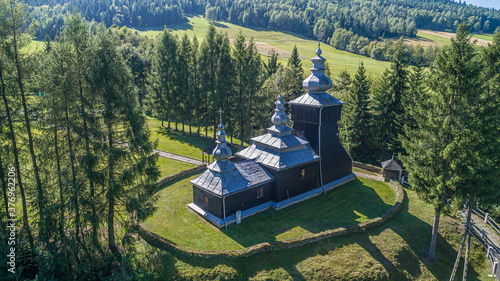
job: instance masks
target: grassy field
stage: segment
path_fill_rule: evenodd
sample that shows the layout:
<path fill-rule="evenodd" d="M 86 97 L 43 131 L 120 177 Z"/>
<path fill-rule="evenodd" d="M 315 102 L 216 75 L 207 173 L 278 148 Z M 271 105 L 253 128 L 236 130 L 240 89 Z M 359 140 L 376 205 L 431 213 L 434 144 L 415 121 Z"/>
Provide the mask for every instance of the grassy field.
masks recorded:
<path fill-rule="evenodd" d="M 161 174 L 161 178 L 162 178 L 181 172 L 181 171 L 195 167 L 195 165 L 162 157 L 159 157 L 157 163 Z"/>
<path fill-rule="evenodd" d="M 482 39 L 490 41 L 493 41 L 493 36 L 489 35 L 481 34 L 472 34 L 471 36 L 475 38 Z"/>
<path fill-rule="evenodd" d="M 202 151 L 208 146 L 214 145 L 215 141 L 212 139 L 213 135 L 213 130 L 208 129 L 208 138 L 204 138 L 204 128 L 200 128 L 200 137 L 196 133 L 198 128 L 194 127 L 192 129 L 192 135 L 189 135 L 189 126 L 185 125 L 185 133 L 182 132 L 182 124 L 178 124 L 178 131 L 174 131 L 175 125 L 174 121 L 170 124 L 170 128 L 168 128 L 168 122 L 164 122 L 164 127 L 161 126 L 161 121 L 154 118 L 148 118 L 148 124 L 151 134 L 151 138 L 153 141 L 158 140 L 158 144 L 157 149 L 177 154 L 199 160 L 202 160 Z M 233 154 L 237 151 L 240 141 L 234 138 L 233 141 L 234 145 L 230 148 L 233 150 Z M 230 142 L 230 137 L 227 138 L 228 142 Z"/>
<path fill-rule="evenodd" d="M 422 31 L 418 31 L 417 34 L 417 38 L 422 38 L 441 45 L 446 45 L 450 43 L 450 41 L 449 39 L 434 35 L 423 32 Z"/>
<path fill-rule="evenodd" d="M 227 32 L 229 39 L 235 39 L 240 31 L 244 34 L 247 40 L 253 39 L 257 42 L 265 42 L 272 46 L 290 53 L 296 44 L 299 54 L 308 57 L 314 57 L 314 53 L 317 48 L 317 41 L 295 34 L 275 31 L 261 28 L 248 28 L 239 26 L 224 22 L 218 22 L 214 24 L 218 31 Z M 344 51 L 337 50 L 330 46 L 323 44 L 322 47 L 323 55 L 330 65 L 331 71 L 333 76 L 337 76 L 341 71 L 346 70 L 352 74 L 357 70 L 360 61 L 363 61 L 368 74 L 374 76 L 381 76 L 384 70 L 389 66 L 389 62 L 378 61 L 367 57 L 354 54 Z M 185 33 L 191 38 L 195 36 L 200 40 L 204 38 L 209 26 L 209 22 L 201 16 L 188 16 L 189 21 L 181 24 L 168 25 L 167 28 L 171 29 L 173 33 L 180 37 Z M 163 26 L 158 28 L 151 28 L 140 30 L 140 34 L 150 37 L 155 37 L 163 30 Z M 311 61 L 305 58 L 301 60 L 307 74 L 311 65 Z M 287 59 L 283 58 L 279 62 L 286 64 Z"/>
<path fill-rule="evenodd" d="M 192 202 L 192 188 L 188 181 L 197 175 L 178 182 L 160 191 L 159 209 L 155 215 L 145 223 L 149 230 L 178 244 L 198 249 L 220 250 L 227 249 L 240 249 L 264 242 L 286 240 L 300 237 L 306 234 L 319 232 L 334 228 L 356 224 L 381 215 L 391 207 L 395 199 L 394 194 L 386 183 L 362 178 L 356 181 L 340 187 L 330 192 L 325 196 L 320 196 L 278 211 L 270 209 L 250 217 L 244 219 L 240 225 L 232 224 L 226 229 L 219 230 L 197 215 L 187 209 L 186 205 Z"/>
<path fill-rule="evenodd" d="M 431 262 L 425 256 L 429 245 L 433 215 L 432 207 L 420 201 L 414 191 L 405 189 L 406 195 L 403 207 L 396 217 L 378 228 L 366 232 L 343 237 L 336 237 L 295 249 L 262 254 L 238 260 L 222 259 L 205 259 L 179 256 L 143 245 L 144 257 L 141 261 L 142 269 L 137 277 L 142 280 L 164 280 L 166 275 L 172 280 L 312 280 L 448 280 L 458 250 L 463 229 L 458 219 L 447 217 L 441 217 L 437 247 L 438 262 Z M 157 229 L 150 229 L 167 237 L 179 241 L 187 241 L 188 237 L 180 237 L 194 231 L 198 232 L 191 244 L 194 248 L 197 240 L 207 236 L 214 240 L 221 239 L 240 249 L 244 239 L 255 239 L 234 236 L 235 231 L 231 225 L 225 233 L 209 225 L 196 215 L 189 213 L 183 202 L 180 210 L 176 211 L 163 209 L 162 221 L 155 222 Z M 484 261 L 485 252 L 474 242 L 472 249 L 470 262 L 473 266 L 469 271 L 468 280 L 491 280 L 488 275 L 492 268 Z M 172 193 L 173 199 L 163 195 L 158 203 L 161 207 L 178 204 L 178 201 L 189 201 L 190 188 L 185 178 L 160 192 L 166 193 L 170 188 L 181 192 Z M 336 197 L 344 202 L 346 209 L 350 210 L 352 222 L 360 220 L 361 216 L 355 215 L 354 210 L 359 210 L 357 202 L 350 202 L 355 198 L 363 198 L 359 192 L 349 195 L 347 191 L 338 190 L 312 200 L 326 200 Z M 234 228 L 246 227 L 247 236 L 260 235 L 252 227 L 256 222 L 248 218 Z M 369 192 L 369 186 L 360 192 L 374 195 L 379 194 L 376 187 Z M 308 212 L 304 203 L 298 205 L 296 211 Z M 457 276 L 461 279 L 462 265 L 460 265 Z M 209 241 L 212 248 L 217 248 L 214 241 Z M 153 218 L 147 222 L 148 225 L 159 218 Z M 345 199 L 340 198 L 341 191 L 343 196 L 353 196 Z M 290 218 L 298 224 L 298 217 Z M 388 207 L 387 203 L 381 203 L 381 207 Z M 385 201 L 378 196 L 377 201 Z M 266 219 L 262 213 L 261 219 Z M 289 211 L 285 209 L 278 212 Z"/>

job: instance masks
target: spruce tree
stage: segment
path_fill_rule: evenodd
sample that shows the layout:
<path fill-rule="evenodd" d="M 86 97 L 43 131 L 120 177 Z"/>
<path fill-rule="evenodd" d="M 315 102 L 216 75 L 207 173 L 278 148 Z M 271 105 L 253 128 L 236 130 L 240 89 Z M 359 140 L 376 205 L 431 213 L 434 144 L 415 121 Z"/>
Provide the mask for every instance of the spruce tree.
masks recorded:
<path fill-rule="evenodd" d="M 391 60 L 390 68 L 386 70 L 374 89 L 373 99 L 374 127 L 374 132 L 378 145 L 376 149 L 376 154 L 375 161 L 379 161 L 387 157 L 393 153 L 398 153 L 402 152 L 401 144 L 399 139 L 399 135 L 403 134 L 404 122 L 404 112 L 403 97 L 408 93 L 408 73 L 407 68 L 408 54 L 401 40 L 399 41 Z"/>
<path fill-rule="evenodd" d="M 294 98 L 296 98 L 301 95 L 302 95 L 303 92 L 302 85 L 304 73 L 301 62 L 296 45 L 294 45 L 291 56 L 288 61 L 288 65 L 287 66 L 292 68 L 293 70 L 293 81 L 294 79 L 292 91 Z"/>
<path fill-rule="evenodd" d="M 7 61 L 13 62 L 16 66 L 17 74 L 16 81 L 24 98 L 24 92 L 22 74 L 18 49 L 25 42 L 23 34 L 19 34 L 20 26 L 26 24 L 27 9 L 26 5 L 20 4 L 16 1 L 8 3 L 2 2 L 2 11 L 3 13 L 1 17 L 2 23 L 1 45 L 3 54 L 9 54 L 9 56 L 2 56 L 0 59 L 0 79 L 2 96 L 7 115 L 14 157 L 17 181 L 17 185 L 20 191 L 23 209 L 23 226 L 27 236 L 32 254 L 35 250 L 34 241 L 28 221 L 28 215 L 25 192 L 21 174 L 19 152 L 17 145 L 16 134 L 13 126 L 13 122 L 7 94 L 6 79 L 6 72 L 2 71 L 6 69 Z M 34 153 L 32 136 L 29 128 L 30 146 L 30 151 L 33 159 Z M 27 115 L 26 103 L 23 97 L 23 105 L 25 113 L 25 120 L 27 125 L 29 125 L 29 119 Z M 41 201 L 42 199 L 40 195 L 41 184 L 39 180 L 38 169 L 37 170 L 37 183 L 39 199 Z M 12 38 L 10 41 L 12 45 L 8 44 L 7 39 Z M 37 167 L 35 157 L 34 167 Z M 41 212 L 39 217 L 43 217 L 43 212 Z M 13 47 L 14 52 L 10 51 Z"/>
<path fill-rule="evenodd" d="M 192 56 L 191 43 L 186 33 L 182 37 L 178 51 L 178 56 L 177 63 L 178 61 L 177 73 L 178 93 L 180 100 L 179 105 L 180 109 L 179 115 L 182 122 L 182 131 L 185 131 L 184 127 L 186 122 L 191 125 L 192 117 L 192 101 L 189 97 L 189 94 L 193 85 L 191 85 L 191 76 L 190 72 L 191 70 Z"/>
<path fill-rule="evenodd" d="M 200 91 L 202 96 L 203 106 L 201 111 L 203 118 L 203 123 L 205 127 L 205 135 L 207 138 L 208 132 L 208 127 L 215 125 L 217 118 L 217 113 L 219 109 L 216 104 L 214 104 L 216 81 L 216 73 L 219 50 L 218 51 L 217 34 L 214 26 L 211 24 L 203 41 L 200 46 L 199 57 L 198 59 L 199 63 Z M 215 138 L 216 130 L 213 133 L 213 138 Z"/>
<path fill-rule="evenodd" d="M 170 127 L 170 123 L 171 117 L 174 117 L 175 111 L 176 87 L 177 79 L 175 72 L 177 68 L 176 62 L 177 54 L 177 42 L 175 38 L 168 30 L 164 30 L 157 38 L 155 44 L 152 59 L 152 71 L 148 78 L 149 88 L 148 106 L 155 112 L 162 122 L 162 126 L 164 126 L 164 121 L 168 119 L 168 127 Z"/>
<path fill-rule="evenodd" d="M 436 247 L 440 217 L 441 213 L 445 213 L 450 210 L 450 201 L 472 203 L 474 199 L 489 198 L 498 198 L 498 189 L 494 188 L 498 172 L 497 160 L 498 146 L 492 145 L 492 127 L 488 123 L 498 117 L 498 112 L 491 112 L 491 105 L 485 103 L 484 84 L 481 80 L 482 67 L 475 54 L 474 47 L 469 37 L 466 25 L 460 25 L 457 30 L 456 37 L 451 39 L 451 45 L 443 48 L 436 60 L 436 68 L 430 73 L 429 92 L 425 99 L 418 102 L 412 115 L 418 125 L 415 129 L 407 127 L 406 136 L 402 136 L 402 144 L 407 154 L 402 157 L 403 163 L 409 174 L 410 183 L 423 200 L 434 205 L 434 222 L 428 256 L 430 260 L 436 260 Z"/>
<path fill-rule="evenodd" d="M 247 119 L 246 102 L 248 99 L 248 89 L 249 85 L 248 80 L 247 52 L 245 38 L 241 32 L 240 32 L 234 42 L 234 52 L 233 50 L 235 72 L 236 76 L 236 81 L 234 97 L 235 99 L 235 106 L 233 116 L 235 120 L 235 126 L 237 130 L 236 137 L 241 140 L 241 144 L 242 146 L 249 130 Z"/>
<path fill-rule="evenodd" d="M 353 159 L 364 162 L 366 162 L 371 153 L 370 148 L 370 118 L 368 105 L 370 87 L 365 73 L 367 72 L 362 62 L 355 76 L 350 90 L 344 105 L 342 117 L 342 127 L 340 136 L 346 149 Z"/>
<path fill-rule="evenodd" d="M 157 155 L 152 153 L 155 146 L 149 140 L 145 117 L 139 107 L 130 72 L 117 50 L 116 39 L 101 24 L 93 45 L 89 63 L 90 67 L 90 79 L 91 91 L 99 95 L 99 99 L 103 108 L 102 115 L 106 133 L 105 137 L 107 150 L 105 156 L 106 186 L 108 246 L 121 262 L 122 258 L 115 241 L 115 218 L 117 211 L 125 209 L 129 215 L 129 219 L 119 221 L 125 226 L 143 221 L 154 211 L 154 193 L 159 172 L 156 165 Z"/>
<path fill-rule="evenodd" d="M 266 78 L 268 78 L 272 76 L 278 69 L 280 63 L 278 63 L 278 52 L 277 54 L 274 50 L 269 53 L 269 54 L 267 63 L 264 63 L 265 72 L 266 74 Z"/>

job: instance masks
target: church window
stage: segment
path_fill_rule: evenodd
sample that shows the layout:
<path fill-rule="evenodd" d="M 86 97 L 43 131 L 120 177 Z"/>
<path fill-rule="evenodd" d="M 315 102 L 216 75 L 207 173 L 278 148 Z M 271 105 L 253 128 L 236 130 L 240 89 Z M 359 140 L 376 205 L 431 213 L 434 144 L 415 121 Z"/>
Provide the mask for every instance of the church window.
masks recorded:
<path fill-rule="evenodd" d="M 206 196 L 204 196 L 204 203 L 208 205 L 209 203 L 209 198 Z"/>
<path fill-rule="evenodd" d="M 263 187 L 261 187 L 256 190 L 257 192 L 257 199 L 262 198 L 264 194 L 264 190 Z"/>
<path fill-rule="evenodd" d="M 306 176 L 306 169 L 301 169 L 300 175 L 300 179 L 304 179 Z"/>

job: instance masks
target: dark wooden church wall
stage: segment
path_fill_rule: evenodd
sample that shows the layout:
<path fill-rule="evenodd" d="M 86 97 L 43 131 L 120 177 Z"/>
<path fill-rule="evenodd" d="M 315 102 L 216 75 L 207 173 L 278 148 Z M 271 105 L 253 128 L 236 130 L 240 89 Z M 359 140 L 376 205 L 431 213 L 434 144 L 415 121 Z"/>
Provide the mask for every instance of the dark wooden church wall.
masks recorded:
<path fill-rule="evenodd" d="M 194 185 L 193 192 L 193 203 L 204 210 L 220 218 L 224 217 L 223 216 L 222 199 L 216 196 L 209 192 L 202 190 L 195 186 Z M 206 195 L 209 199 L 209 204 L 205 204 L 204 199 Z"/>
<path fill-rule="evenodd" d="M 279 172 L 277 180 L 278 184 L 276 188 L 276 196 L 274 200 L 276 202 L 280 202 L 287 199 L 301 194 L 319 187 L 320 186 L 319 175 L 319 162 L 313 162 L 308 164 L 298 166 L 290 169 L 284 170 Z M 305 178 L 301 179 L 301 172 L 302 168 L 306 170 L 306 174 Z"/>
<path fill-rule="evenodd" d="M 248 209 L 254 207 L 272 200 L 273 182 L 269 182 L 237 193 L 227 196 L 225 200 L 226 210 L 226 216 L 234 214 L 239 210 L 243 211 Z M 264 190 L 263 197 L 257 199 L 257 189 L 263 187 Z"/>
<path fill-rule="evenodd" d="M 342 145 L 337 135 L 338 131 L 336 124 L 330 124 L 321 127 L 321 151 L 320 155 L 322 158 L 321 163 L 322 169 L 323 185 L 351 174 L 352 172 L 352 160 Z"/>

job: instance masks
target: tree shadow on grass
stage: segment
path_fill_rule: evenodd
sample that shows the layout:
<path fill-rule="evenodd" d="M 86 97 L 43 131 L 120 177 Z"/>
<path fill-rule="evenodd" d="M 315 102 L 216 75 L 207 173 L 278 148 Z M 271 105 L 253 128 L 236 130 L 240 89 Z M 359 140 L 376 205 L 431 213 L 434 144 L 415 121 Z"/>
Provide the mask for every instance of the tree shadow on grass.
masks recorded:
<path fill-rule="evenodd" d="M 158 136 L 164 136 L 169 138 L 175 141 L 188 144 L 191 146 L 195 147 L 200 150 L 200 160 L 201 158 L 201 154 L 203 150 L 207 147 L 215 144 L 215 140 L 211 138 L 207 138 L 200 136 L 195 132 L 191 135 L 189 133 L 185 133 L 179 130 L 179 131 L 165 127 L 152 128 L 158 133 Z M 228 143 L 228 145 L 232 151 L 233 155 L 237 152 L 242 149 L 240 146 L 234 144 L 232 145 Z M 175 150 L 170 152 L 176 153 Z M 181 154 L 180 152 L 176 154 Z"/>
<path fill-rule="evenodd" d="M 235 224 L 229 225 L 227 229 L 220 229 L 223 233 L 241 245 L 246 247 L 265 242 L 273 242 L 279 240 L 295 239 L 307 234 L 313 234 L 337 228 L 358 224 L 362 215 L 365 221 L 379 216 L 389 210 L 391 206 L 383 201 L 372 187 L 365 184 L 359 180 L 354 181 L 339 187 L 332 191 L 281 210 L 277 211 L 272 208 L 244 219 L 240 225 Z"/>
<path fill-rule="evenodd" d="M 201 137 L 195 134 L 191 135 L 187 133 L 183 133 L 182 131 L 176 131 L 172 129 L 164 127 L 155 128 L 158 135 L 164 136 L 169 138 L 173 140 L 188 144 L 202 150 L 206 147 L 214 144 L 214 139 Z"/>
<path fill-rule="evenodd" d="M 316 278 L 339 278 L 352 279 L 352 273 L 348 270 L 341 274 L 331 271 L 333 267 L 338 266 L 336 253 L 342 255 L 342 252 L 331 253 L 332 251 L 354 244 L 359 245 L 383 267 L 386 272 L 363 275 L 354 279 L 410 280 L 422 277 L 423 272 L 420 266 L 421 261 L 436 279 L 441 280 L 448 279 L 457 253 L 443 237 L 439 236 L 437 246 L 438 262 L 431 262 L 426 257 L 426 250 L 430 243 L 431 226 L 408 212 L 408 197 L 405 197 L 402 208 L 395 218 L 376 228 L 363 233 L 358 233 L 342 237 L 334 237 L 308 245 L 286 250 L 264 253 L 245 258 L 234 259 L 224 258 L 214 258 L 208 259 L 161 251 L 155 251 L 158 270 L 168 272 L 172 279 L 182 279 L 186 272 L 174 265 L 176 259 L 201 271 L 199 278 L 209 278 L 217 275 L 227 275 L 228 279 L 247 279 L 263 271 L 272 272 L 286 272 L 293 280 L 302 280 L 311 278 L 310 273 Z M 340 261 L 356 265 L 363 260 L 356 260 L 356 253 L 349 253 L 348 258 Z M 305 263 L 312 263 L 311 271 L 304 274 L 296 266 Z M 469 271 L 469 280 L 477 280 L 478 274 L 473 271 Z M 404 240 L 405 246 L 397 241 L 393 244 L 383 239 L 400 239 Z M 324 263 L 313 264 L 317 256 L 330 266 L 324 267 Z M 391 231 L 399 237 L 392 238 L 386 234 L 381 233 L 385 231 Z M 356 270 L 363 271 L 370 271 L 370 268 L 364 268 L 360 265 Z M 393 253 L 391 257 L 386 256 Z"/>

